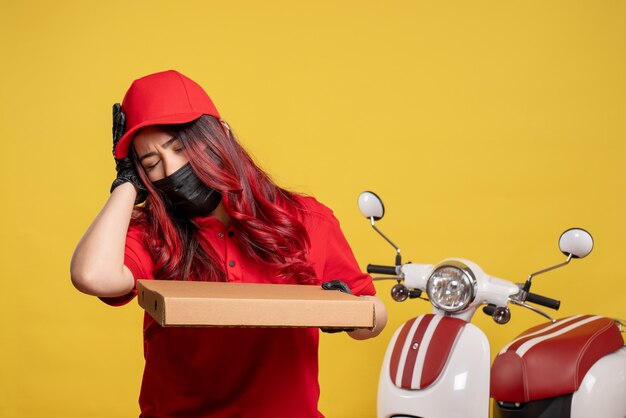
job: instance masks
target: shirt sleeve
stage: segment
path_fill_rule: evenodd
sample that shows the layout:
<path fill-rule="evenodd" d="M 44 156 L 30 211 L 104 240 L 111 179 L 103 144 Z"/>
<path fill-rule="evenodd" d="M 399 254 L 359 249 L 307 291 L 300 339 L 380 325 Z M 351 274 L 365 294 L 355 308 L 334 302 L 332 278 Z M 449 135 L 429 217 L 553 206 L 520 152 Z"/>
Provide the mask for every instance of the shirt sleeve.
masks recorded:
<path fill-rule="evenodd" d="M 375 295 L 376 291 L 371 277 L 369 274 L 362 272 L 350 246 L 341 230 L 339 222 L 334 215 L 330 215 L 327 244 L 327 255 L 324 272 L 324 280 L 341 280 L 347 284 L 355 295 L 359 296 L 366 295 Z"/>
<path fill-rule="evenodd" d="M 366 273 L 362 272 L 350 247 L 341 229 L 339 222 L 331 210 L 311 197 L 304 197 L 303 201 L 309 212 L 309 218 L 306 223 L 312 247 L 313 263 L 321 270 L 318 277 L 323 281 L 340 280 L 346 283 L 350 288 L 353 294 L 358 296 L 367 295 L 375 295 L 376 291 L 371 276 Z"/>
<path fill-rule="evenodd" d="M 135 287 L 126 295 L 115 297 L 100 297 L 103 302 L 112 306 L 121 306 L 130 302 L 137 295 L 136 286 L 137 279 L 153 279 L 153 264 L 150 256 L 143 243 L 143 232 L 139 227 L 131 224 L 128 231 L 126 238 L 124 258 L 124 264 L 131 272 L 135 281 Z"/>

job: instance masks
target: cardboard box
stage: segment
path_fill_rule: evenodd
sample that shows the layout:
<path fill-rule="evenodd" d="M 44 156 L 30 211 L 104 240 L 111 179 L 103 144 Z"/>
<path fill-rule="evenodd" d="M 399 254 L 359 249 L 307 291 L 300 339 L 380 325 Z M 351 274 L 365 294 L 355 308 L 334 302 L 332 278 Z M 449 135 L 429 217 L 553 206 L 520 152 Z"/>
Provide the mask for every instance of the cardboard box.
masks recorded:
<path fill-rule="evenodd" d="M 340 328 L 371 328 L 375 325 L 374 306 L 373 301 L 336 291 L 323 290 L 320 286 L 242 283 L 204 282 L 152 280 L 139 280 L 137 284 L 139 304 L 162 326 L 229 326 L 252 327 L 317 327 Z"/>

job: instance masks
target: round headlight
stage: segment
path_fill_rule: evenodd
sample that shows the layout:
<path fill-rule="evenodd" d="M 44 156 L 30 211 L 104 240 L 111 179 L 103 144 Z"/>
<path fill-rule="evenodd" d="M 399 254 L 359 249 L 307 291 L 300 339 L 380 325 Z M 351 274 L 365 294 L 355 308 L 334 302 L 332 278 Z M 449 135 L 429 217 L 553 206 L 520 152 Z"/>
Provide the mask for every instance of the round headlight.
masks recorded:
<path fill-rule="evenodd" d="M 438 308 L 448 312 L 457 312 L 463 310 L 474 300 L 476 288 L 476 280 L 470 269 L 465 264 L 455 261 L 449 261 L 437 267 L 428 279 L 427 288 L 427 293 L 430 300 L 433 305 Z"/>

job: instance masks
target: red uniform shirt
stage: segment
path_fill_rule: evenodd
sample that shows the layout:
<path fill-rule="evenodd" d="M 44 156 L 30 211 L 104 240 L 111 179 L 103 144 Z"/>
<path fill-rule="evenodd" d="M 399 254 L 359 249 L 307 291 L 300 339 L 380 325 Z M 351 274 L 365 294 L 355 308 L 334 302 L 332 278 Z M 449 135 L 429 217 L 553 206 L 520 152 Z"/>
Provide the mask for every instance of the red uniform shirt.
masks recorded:
<path fill-rule="evenodd" d="M 317 407 L 319 395 L 318 372 L 318 346 L 319 332 L 317 328 L 161 328 L 147 313 L 144 318 L 144 354 L 146 362 L 139 402 L 143 417 L 231 417 L 246 418 L 283 417 L 298 418 L 322 416 Z M 355 295 L 375 295 L 375 290 L 370 276 L 361 272 L 352 252 L 332 212 L 313 198 L 300 197 L 306 209 L 304 224 L 310 237 L 309 261 L 313 263 L 316 283 L 338 279 L 347 283 Z M 209 245 L 213 246 L 224 264 L 228 282 L 285 283 L 251 260 L 239 250 L 233 239 L 236 231 L 225 227 L 218 219 L 208 217 L 200 220 L 201 232 Z M 136 227 L 130 226 L 126 241 L 125 264 L 131 271 L 135 279 L 153 279 L 153 263 L 142 242 L 142 232 Z M 118 305 L 128 302 L 134 296 L 135 292 L 127 297 L 103 299 L 108 303 Z"/>

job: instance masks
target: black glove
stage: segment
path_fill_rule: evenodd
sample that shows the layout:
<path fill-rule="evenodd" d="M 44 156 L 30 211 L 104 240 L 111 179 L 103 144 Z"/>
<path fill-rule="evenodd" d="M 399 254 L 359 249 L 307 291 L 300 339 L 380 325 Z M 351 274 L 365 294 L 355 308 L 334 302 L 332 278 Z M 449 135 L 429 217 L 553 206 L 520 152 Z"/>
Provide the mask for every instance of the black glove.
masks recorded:
<path fill-rule="evenodd" d="M 349 294 L 353 294 L 351 290 L 347 284 L 340 280 L 334 280 L 327 282 L 323 282 L 321 287 L 325 290 L 336 290 L 345 293 Z M 323 332 L 327 333 L 350 332 L 356 330 L 353 328 L 346 329 L 338 328 L 323 328 L 323 327 L 319 329 Z"/>
<path fill-rule="evenodd" d="M 135 200 L 135 205 L 146 200 L 148 194 L 136 171 L 130 156 L 127 156 L 121 159 L 115 159 L 116 165 L 117 177 L 113 182 L 110 190 L 111 192 L 118 186 L 124 183 L 129 182 L 134 185 L 137 190 L 137 196 Z M 113 153 L 117 144 L 124 133 L 126 119 L 124 114 L 121 110 L 121 105 L 117 103 L 113 105 L 113 124 L 112 128 L 113 138 Z"/>

